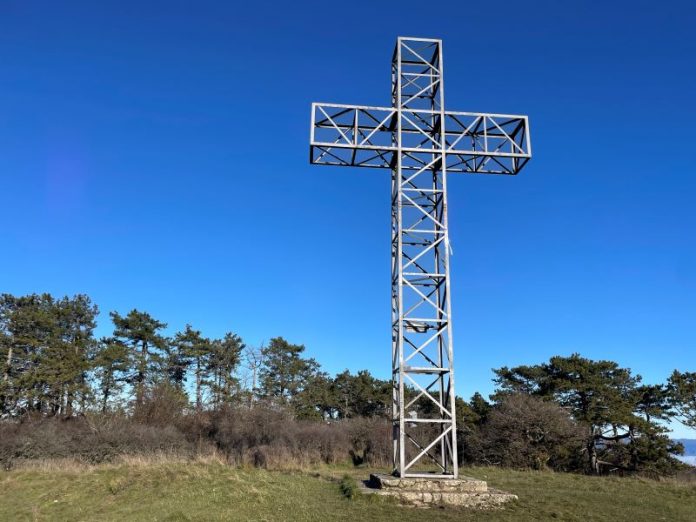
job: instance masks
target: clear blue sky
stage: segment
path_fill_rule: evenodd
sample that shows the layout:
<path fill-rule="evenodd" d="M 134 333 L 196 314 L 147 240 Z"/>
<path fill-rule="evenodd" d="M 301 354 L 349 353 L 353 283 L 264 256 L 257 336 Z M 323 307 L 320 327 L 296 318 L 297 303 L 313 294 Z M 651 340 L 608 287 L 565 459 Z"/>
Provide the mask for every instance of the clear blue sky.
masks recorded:
<path fill-rule="evenodd" d="M 188 322 L 213 337 L 232 329 L 253 345 L 278 334 L 301 344 L 331 372 L 367 368 L 385 378 L 389 368 L 389 175 L 377 170 L 308 166 L 309 109 L 311 101 L 383 105 L 389 103 L 389 61 L 397 35 L 444 38 L 447 104 L 451 110 L 529 113 L 535 157 L 519 177 L 451 176 L 450 181 L 453 304 L 458 394 L 492 391 L 491 367 L 542 362 L 552 355 L 579 352 L 587 357 L 613 359 L 643 375 L 647 382 L 662 382 L 674 368 L 696 371 L 696 169 L 695 164 L 696 14 L 690 2 L 447 2 L 433 4 L 432 16 L 402 0 L 398 9 L 385 2 L 288 2 L 282 7 L 266 2 L 0 2 L 0 173 L 2 206 L 0 292 L 88 293 L 103 310 L 98 334 L 109 333 L 107 311 L 138 307 L 169 323 L 171 333 Z"/>

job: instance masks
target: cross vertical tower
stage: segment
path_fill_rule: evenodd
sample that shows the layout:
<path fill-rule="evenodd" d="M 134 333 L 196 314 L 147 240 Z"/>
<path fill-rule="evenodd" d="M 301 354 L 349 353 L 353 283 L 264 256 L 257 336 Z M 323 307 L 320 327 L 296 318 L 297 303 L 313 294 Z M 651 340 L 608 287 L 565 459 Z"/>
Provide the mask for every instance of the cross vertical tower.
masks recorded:
<path fill-rule="evenodd" d="M 399 37 L 392 59 L 392 108 L 313 103 L 309 161 L 314 164 L 387 168 L 391 170 L 391 249 L 392 269 L 391 302 L 392 332 L 393 443 L 394 473 L 401 477 L 429 477 L 456 478 L 458 473 L 449 272 L 449 242 L 447 222 L 447 172 L 517 174 L 531 157 L 527 116 L 455 112 L 445 111 L 444 98 L 442 45 L 441 40 Z"/>

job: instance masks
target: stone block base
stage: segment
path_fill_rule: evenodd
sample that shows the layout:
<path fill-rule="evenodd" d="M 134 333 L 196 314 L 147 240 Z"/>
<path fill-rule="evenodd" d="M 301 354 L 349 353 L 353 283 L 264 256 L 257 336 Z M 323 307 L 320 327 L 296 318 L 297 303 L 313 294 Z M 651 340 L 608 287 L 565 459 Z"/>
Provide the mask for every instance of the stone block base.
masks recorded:
<path fill-rule="evenodd" d="M 418 507 L 452 506 L 483 509 L 499 507 L 506 502 L 518 499 L 515 495 L 488 488 L 487 482 L 467 477 L 461 477 L 456 479 L 438 478 L 400 478 L 384 474 L 371 474 L 370 479 L 367 483 L 365 492 L 375 494 L 389 496 L 395 498 L 401 503 Z"/>

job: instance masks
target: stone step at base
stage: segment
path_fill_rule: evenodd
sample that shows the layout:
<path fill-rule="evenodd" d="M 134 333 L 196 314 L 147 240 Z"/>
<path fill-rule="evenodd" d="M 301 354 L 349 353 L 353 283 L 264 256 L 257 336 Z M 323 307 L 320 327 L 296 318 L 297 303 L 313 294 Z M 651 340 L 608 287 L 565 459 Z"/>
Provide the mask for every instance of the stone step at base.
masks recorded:
<path fill-rule="evenodd" d="M 456 479 L 400 478 L 383 474 L 372 474 L 365 485 L 364 491 L 368 493 L 392 497 L 401 503 L 418 507 L 452 506 L 483 509 L 499 507 L 506 502 L 518 499 L 515 495 L 487 487 L 487 482 L 467 477 L 460 477 Z"/>
<path fill-rule="evenodd" d="M 371 487 L 387 490 L 407 490 L 431 492 L 486 492 L 488 488 L 485 481 L 468 477 L 448 478 L 401 478 L 386 474 L 371 474 L 369 483 Z"/>

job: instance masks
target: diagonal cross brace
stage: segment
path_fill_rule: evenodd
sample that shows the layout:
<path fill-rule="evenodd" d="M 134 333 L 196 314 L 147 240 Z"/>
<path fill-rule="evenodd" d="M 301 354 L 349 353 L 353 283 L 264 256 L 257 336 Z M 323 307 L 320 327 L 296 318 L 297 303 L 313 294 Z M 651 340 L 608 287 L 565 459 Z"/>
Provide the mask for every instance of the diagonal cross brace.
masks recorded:
<path fill-rule="evenodd" d="M 425 138 L 425 144 L 418 146 L 402 146 L 401 153 L 441 152 L 440 144 L 431 136 L 432 132 L 414 116 L 428 117 L 438 113 L 422 110 L 400 110 L 392 108 L 313 103 L 312 108 L 312 124 L 310 138 L 310 163 L 315 164 L 327 164 L 320 155 L 322 151 L 329 151 L 341 157 L 350 158 L 352 152 L 373 151 L 390 158 L 400 150 L 392 139 L 393 133 L 385 123 L 397 114 L 402 122 L 402 133 Z M 485 167 L 492 158 L 509 161 L 517 160 L 507 173 L 516 175 L 531 157 L 528 116 L 500 114 L 453 112 L 444 111 L 445 118 L 459 121 L 465 117 L 470 120 L 466 127 L 448 128 L 446 132 L 447 144 L 444 155 L 476 157 L 482 160 L 475 165 L 465 165 L 449 169 L 450 172 L 495 174 L 500 171 Z M 361 111 L 371 118 L 362 118 L 357 129 L 369 138 L 361 140 L 359 134 L 354 133 L 355 125 L 334 119 L 340 117 L 352 121 Z M 365 166 L 391 169 L 390 165 L 362 165 L 358 154 L 357 159 L 348 161 L 348 166 Z M 514 128 L 515 132 L 504 130 L 501 123 Z M 487 124 L 476 126 L 479 121 Z M 496 134 L 491 134 L 490 129 L 494 129 Z"/>

